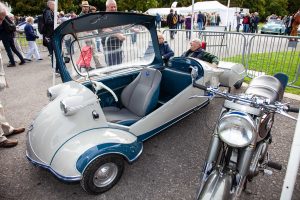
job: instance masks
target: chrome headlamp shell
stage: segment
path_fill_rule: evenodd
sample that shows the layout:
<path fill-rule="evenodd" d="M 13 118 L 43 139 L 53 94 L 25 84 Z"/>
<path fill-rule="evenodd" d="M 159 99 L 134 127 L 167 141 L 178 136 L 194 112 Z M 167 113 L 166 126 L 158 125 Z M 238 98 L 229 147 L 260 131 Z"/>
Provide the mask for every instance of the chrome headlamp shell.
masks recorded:
<path fill-rule="evenodd" d="M 58 84 L 60 85 L 56 85 L 52 87 L 48 88 L 47 93 L 47 97 L 48 97 L 50 101 L 52 101 L 60 94 L 63 87 L 64 87 L 63 84 Z"/>
<path fill-rule="evenodd" d="M 94 96 L 94 98 L 86 99 L 82 96 L 77 96 L 76 95 L 72 96 L 66 97 L 60 101 L 60 108 L 64 115 L 69 116 L 74 114 L 80 110 L 88 106 L 92 105 L 96 103 L 97 105 L 98 101 Z"/>
<path fill-rule="evenodd" d="M 219 136 L 223 142 L 233 147 L 244 147 L 249 145 L 253 140 L 255 136 L 255 124 L 253 120 L 248 114 L 241 112 L 235 111 L 234 111 L 226 113 L 219 121 L 219 124 L 217 129 Z"/>

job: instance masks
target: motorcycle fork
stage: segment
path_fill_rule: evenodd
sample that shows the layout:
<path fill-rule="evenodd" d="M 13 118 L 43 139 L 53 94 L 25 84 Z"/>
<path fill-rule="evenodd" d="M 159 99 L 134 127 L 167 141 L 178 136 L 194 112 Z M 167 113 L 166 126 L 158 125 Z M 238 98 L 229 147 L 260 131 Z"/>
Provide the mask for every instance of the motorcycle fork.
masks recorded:
<path fill-rule="evenodd" d="M 254 151 L 255 151 L 255 146 L 253 145 L 249 145 L 249 146 L 239 152 L 238 166 L 237 167 L 238 173 L 236 176 L 236 184 L 237 184 L 235 192 L 234 197 L 233 199 L 237 199 L 241 194 L 244 188 L 244 186 L 247 180 L 247 177 L 251 163 Z"/>
<path fill-rule="evenodd" d="M 207 153 L 204 165 L 203 166 L 200 177 L 200 187 L 198 191 L 198 196 L 202 190 L 207 179 L 210 174 L 213 170 L 214 168 L 219 162 L 222 155 L 220 155 L 222 144 L 222 143 L 220 140 L 216 127 L 210 141 L 210 144 Z M 220 113 L 219 119 L 227 110 L 224 108 L 222 108 L 221 115 Z"/>
<path fill-rule="evenodd" d="M 208 177 L 213 170 L 214 168 L 214 166 L 216 166 L 222 144 L 219 138 L 218 134 L 214 133 L 212 136 L 206 157 L 205 162 L 203 166 L 200 178 L 200 186 L 198 194 L 200 194 L 201 191 Z"/>

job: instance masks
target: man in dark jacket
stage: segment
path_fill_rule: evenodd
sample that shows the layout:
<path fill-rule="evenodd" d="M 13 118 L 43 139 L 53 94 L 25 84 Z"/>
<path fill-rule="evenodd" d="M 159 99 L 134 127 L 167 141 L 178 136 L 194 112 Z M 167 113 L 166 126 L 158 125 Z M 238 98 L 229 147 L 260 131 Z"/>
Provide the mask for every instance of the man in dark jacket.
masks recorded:
<path fill-rule="evenodd" d="M 183 57 L 190 57 L 197 58 L 204 61 L 211 63 L 216 66 L 219 64 L 219 58 L 216 56 L 212 54 L 207 52 L 201 48 L 202 42 L 200 39 L 193 39 L 190 43 L 191 46 L 190 49 L 185 52 L 180 56 Z"/>
<path fill-rule="evenodd" d="M 25 64 L 25 61 L 21 53 L 17 50 L 13 39 L 15 35 L 16 27 L 15 25 L 10 19 L 7 15 L 6 8 L 2 5 L 0 5 L 0 39 L 1 39 L 8 56 L 10 62 L 7 67 L 12 67 L 16 66 L 16 65 L 12 52 L 14 52 L 19 58 L 21 62 L 18 64 L 22 65 Z"/>
<path fill-rule="evenodd" d="M 170 47 L 168 43 L 165 40 L 164 42 L 164 38 L 163 34 L 159 33 L 158 34 L 159 47 L 162 58 L 164 60 L 165 64 L 167 64 L 169 60 L 173 55 L 174 57 L 174 53 L 173 51 Z"/>
<path fill-rule="evenodd" d="M 169 14 L 167 16 L 167 24 L 169 28 L 169 29 L 173 29 L 177 28 L 175 26 L 176 22 L 177 24 L 176 17 L 173 13 L 173 9 L 171 9 Z M 170 31 L 170 35 L 171 39 L 175 39 L 174 38 L 175 31 Z"/>
<path fill-rule="evenodd" d="M 50 0 L 47 2 L 47 6 L 43 11 L 44 25 L 45 30 L 43 36 L 43 43 L 48 49 L 50 55 L 52 56 L 53 54 L 53 47 L 52 42 L 54 30 L 54 12 L 55 2 L 51 0 Z"/>

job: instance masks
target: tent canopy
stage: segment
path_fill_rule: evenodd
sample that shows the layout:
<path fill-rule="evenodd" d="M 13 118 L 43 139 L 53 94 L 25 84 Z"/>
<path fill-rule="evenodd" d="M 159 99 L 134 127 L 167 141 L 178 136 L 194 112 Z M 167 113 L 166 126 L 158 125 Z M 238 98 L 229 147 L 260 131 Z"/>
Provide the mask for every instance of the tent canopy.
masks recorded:
<path fill-rule="evenodd" d="M 204 11 L 209 10 L 207 11 L 217 10 L 215 11 L 223 10 L 227 10 L 227 7 L 226 6 L 222 4 L 217 1 L 205 1 L 201 2 L 198 2 L 194 4 L 194 10 L 197 11 Z M 191 6 L 187 7 L 187 9 L 191 11 L 192 9 L 192 4 Z"/>

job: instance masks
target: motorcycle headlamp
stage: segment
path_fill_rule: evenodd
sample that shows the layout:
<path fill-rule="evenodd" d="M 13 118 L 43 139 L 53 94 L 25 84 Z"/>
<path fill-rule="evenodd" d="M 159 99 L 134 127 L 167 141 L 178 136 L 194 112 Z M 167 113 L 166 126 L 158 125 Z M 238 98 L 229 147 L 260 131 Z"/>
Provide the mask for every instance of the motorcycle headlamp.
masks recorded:
<path fill-rule="evenodd" d="M 253 141 L 255 134 L 255 127 L 253 119 L 247 114 L 242 112 L 236 112 L 231 112 L 227 113 L 220 119 L 219 124 L 217 129 L 219 136 L 223 142 L 233 147 L 244 147 L 248 145 Z"/>

